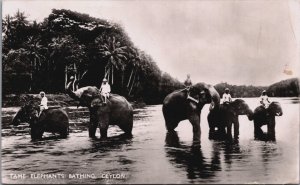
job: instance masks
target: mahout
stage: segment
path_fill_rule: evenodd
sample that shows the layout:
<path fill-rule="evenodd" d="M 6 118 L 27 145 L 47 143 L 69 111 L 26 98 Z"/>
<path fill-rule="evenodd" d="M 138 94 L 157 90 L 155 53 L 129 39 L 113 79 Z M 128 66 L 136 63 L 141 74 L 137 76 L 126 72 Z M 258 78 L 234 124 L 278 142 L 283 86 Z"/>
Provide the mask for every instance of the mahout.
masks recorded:
<path fill-rule="evenodd" d="M 90 114 L 89 133 L 89 137 L 95 138 L 96 131 L 99 126 L 99 130 L 100 128 L 101 139 L 107 138 L 107 132 L 109 125 L 116 125 L 120 127 L 125 133 L 125 135 L 132 136 L 133 120 L 133 109 L 131 104 L 122 96 L 115 94 L 110 94 L 109 98 L 105 104 L 104 99 L 100 93 L 98 88 L 94 86 L 88 86 L 80 88 L 75 91 L 71 91 L 72 81 L 67 86 L 66 91 L 69 96 L 75 100 L 78 101 L 80 106 L 88 107 Z"/>
<path fill-rule="evenodd" d="M 271 102 L 267 108 L 263 106 L 262 105 L 257 107 L 254 111 L 253 115 L 251 119 L 252 120 L 254 121 L 254 139 L 261 140 L 269 140 L 274 141 L 276 140 L 275 131 L 275 127 L 276 123 L 275 116 L 282 116 L 283 114 L 283 112 L 281 106 L 279 102 Z M 267 134 L 264 134 L 261 128 L 263 125 L 267 125 Z"/>
<path fill-rule="evenodd" d="M 222 104 L 221 103 L 219 107 L 216 107 L 210 111 L 207 117 L 208 122 L 209 126 L 209 139 L 216 139 L 225 140 L 223 139 L 231 140 L 232 138 L 232 124 L 234 128 L 234 138 L 236 141 L 239 137 L 239 115 L 247 115 L 249 120 L 250 120 L 253 114 L 253 112 L 245 101 L 241 99 L 237 99 L 227 104 Z M 217 127 L 217 131 L 215 130 Z"/>
<path fill-rule="evenodd" d="M 184 89 L 177 90 L 167 95 L 163 102 L 163 108 L 162 106 L 163 115 L 165 120 L 165 124 L 167 131 L 171 132 L 177 127 L 180 121 L 184 120 L 188 120 L 192 124 L 193 130 L 193 139 L 194 143 L 198 142 L 200 145 L 200 135 L 201 137 L 200 122 L 201 110 L 205 104 L 211 104 L 211 109 L 219 106 L 220 102 L 220 97 L 218 93 L 214 87 L 208 84 L 204 83 L 198 83 L 196 84 Z"/>
<path fill-rule="evenodd" d="M 40 99 L 32 97 L 25 101 L 25 103 L 17 112 L 13 119 L 11 124 L 17 127 L 20 123 L 25 122 L 29 123 L 30 128 L 30 132 L 32 140 L 38 139 L 42 138 L 44 132 L 59 133 L 62 138 L 66 138 L 69 133 L 69 119 L 67 114 L 62 108 L 58 107 L 50 107 L 40 112 Z"/>

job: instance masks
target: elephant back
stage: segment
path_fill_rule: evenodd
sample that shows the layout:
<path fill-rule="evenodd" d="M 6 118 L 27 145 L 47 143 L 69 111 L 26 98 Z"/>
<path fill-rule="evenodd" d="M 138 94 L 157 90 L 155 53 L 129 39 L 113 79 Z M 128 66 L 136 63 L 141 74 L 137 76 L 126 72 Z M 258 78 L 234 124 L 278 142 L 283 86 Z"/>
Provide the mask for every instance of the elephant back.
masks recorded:
<path fill-rule="evenodd" d="M 112 107 L 110 108 L 116 107 L 120 108 L 121 107 L 125 107 L 123 108 L 130 109 L 131 111 L 132 107 L 131 104 L 128 102 L 126 98 L 120 95 L 116 94 L 110 94 L 110 96 L 108 100 L 111 104 Z"/>
<path fill-rule="evenodd" d="M 45 121 L 49 121 L 52 120 L 50 121 L 64 122 L 68 122 L 68 113 L 67 115 L 66 111 L 61 108 L 54 108 L 50 109 L 47 109 L 42 112 L 39 118 L 40 123 L 41 122 Z"/>

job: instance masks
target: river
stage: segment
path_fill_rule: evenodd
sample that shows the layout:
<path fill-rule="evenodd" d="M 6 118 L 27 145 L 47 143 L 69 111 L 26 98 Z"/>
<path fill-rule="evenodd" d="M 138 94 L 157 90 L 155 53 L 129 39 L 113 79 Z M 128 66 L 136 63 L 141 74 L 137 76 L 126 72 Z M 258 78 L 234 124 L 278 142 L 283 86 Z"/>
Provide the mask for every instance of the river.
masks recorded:
<path fill-rule="evenodd" d="M 29 183 L 34 184 L 55 183 L 70 184 L 83 183 L 87 184 L 118 183 L 235 183 L 299 183 L 299 98 L 269 98 L 273 101 L 280 101 L 283 111 L 283 116 L 276 118 L 276 142 L 254 141 L 254 131 L 253 122 L 250 122 L 246 116 L 240 116 L 240 137 L 239 142 L 233 144 L 221 141 L 208 140 L 208 126 L 206 118 L 209 110 L 208 105 L 203 108 L 201 116 L 201 149 L 196 150 L 192 149 L 192 127 L 188 121 L 182 121 L 176 129 L 176 133 L 167 134 L 161 109 L 162 105 L 147 106 L 140 109 L 135 109 L 134 114 L 133 138 L 121 138 L 122 131 L 115 126 L 110 127 L 108 133 L 109 138 L 105 141 L 96 140 L 88 138 L 87 126 L 89 119 L 87 109 L 83 108 L 70 107 L 66 108 L 71 120 L 71 132 L 67 139 L 61 139 L 51 134 L 43 135 L 49 138 L 39 141 L 31 141 L 27 124 L 14 128 L 8 125 L 12 116 L 18 109 L 17 107 L 2 108 L 2 183 Z M 258 104 L 258 98 L 245 98 L 245 100 L 253 110 Z M 266 132 L 266 125 L 262 129 Z M 99 138 L 99 129 L 96 134 Z"/>

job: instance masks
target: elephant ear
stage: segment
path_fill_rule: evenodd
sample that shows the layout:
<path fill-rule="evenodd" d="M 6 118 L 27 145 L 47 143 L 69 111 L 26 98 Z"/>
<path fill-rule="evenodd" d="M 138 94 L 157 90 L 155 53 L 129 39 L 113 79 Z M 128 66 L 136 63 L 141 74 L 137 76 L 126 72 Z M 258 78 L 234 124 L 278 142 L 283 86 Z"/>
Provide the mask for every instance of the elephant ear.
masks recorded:
<path fill-rule="evenodd" d="M 190 90 L 190 96 L 191 96 L 200 102 L 198 103 L 204 105 L 210 103 L 210 110 L 211 110 L 216 107 L 219 107 L 220 101 L 220 97 L 218 93 L 215 88 L 211 85 L 203 83 L 198 83 L 194 85 L 193 85 Z"/>
<path fill-rule="evenodd" d="M 191 100 L 193 102 L 197 103 L 198 105 L 199 101 L 199 96 L 201 93 L 200 94 L 199 89 L 193 86 L 191 86 L 188 90 L 188 96 L 189 94 L 188 99 Z"/>
<path fill-rule="evenodd" d="M 102 106 L 103 102 L 100 98 L 96 98 L 92 100 L 90 106 L 92 108 L 94 108 Z"/>

